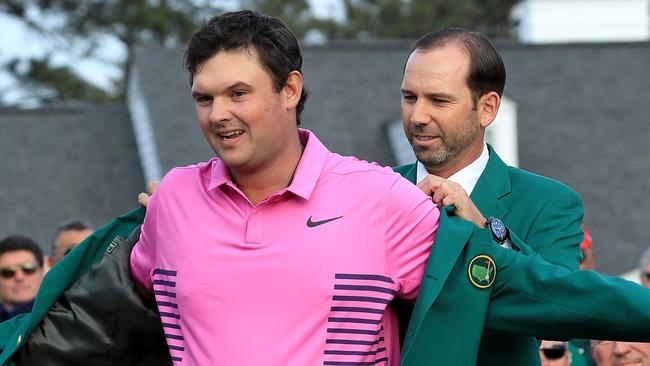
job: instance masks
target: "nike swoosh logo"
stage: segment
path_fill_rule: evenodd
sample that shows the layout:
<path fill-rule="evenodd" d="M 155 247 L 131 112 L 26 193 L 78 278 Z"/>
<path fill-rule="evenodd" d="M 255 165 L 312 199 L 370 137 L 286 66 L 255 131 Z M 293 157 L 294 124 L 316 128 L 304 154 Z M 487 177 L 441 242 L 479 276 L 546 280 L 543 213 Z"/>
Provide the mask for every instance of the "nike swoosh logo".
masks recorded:
<path fill-rule="evenodd" d="M 312 221 L 312 218 L 311 215 L 307 221 L 307 227 L 313 228 L 314 227 L 328 223 L 338 219 L 342 218 L 343 216 L 336 217 L 319 221 Z"/>

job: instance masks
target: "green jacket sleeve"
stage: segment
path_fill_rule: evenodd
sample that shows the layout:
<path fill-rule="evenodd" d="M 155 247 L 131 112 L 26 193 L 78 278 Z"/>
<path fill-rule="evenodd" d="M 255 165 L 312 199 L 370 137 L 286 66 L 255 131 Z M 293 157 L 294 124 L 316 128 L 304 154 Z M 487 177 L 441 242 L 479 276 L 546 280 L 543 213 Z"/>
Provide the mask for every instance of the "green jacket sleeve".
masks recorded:
<path fill-rule="evenodd" d="M 493 245 L 485 245 L 485 251 L 491 252 L 497 262 L 498 272 L 487 313 L 485 327 L 489 329 L 524 335 L 533 336 L 543 339 L 559 339 L 564 340 L 572 338 L 611 339 L 650 342 L 650 290 L 624 279 L 604 276 L 594 271 L 570 270 L 564 267 L 552 264 L 525 246 L 518 252 Z M 487 236 L 482 242 L 487 242 Z"/>

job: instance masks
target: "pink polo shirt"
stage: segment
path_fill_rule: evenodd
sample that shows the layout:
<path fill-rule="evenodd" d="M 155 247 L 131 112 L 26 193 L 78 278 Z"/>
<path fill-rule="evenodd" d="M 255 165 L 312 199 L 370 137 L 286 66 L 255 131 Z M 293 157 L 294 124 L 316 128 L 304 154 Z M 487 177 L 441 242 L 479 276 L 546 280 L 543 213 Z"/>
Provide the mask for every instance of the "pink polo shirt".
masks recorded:
<path fill-rule="evenodd" d="M 399 353 L 395 315 L 387 305 L 395 296 L 413 299 L 416 295 L 438 224 L 439 212 L 428 197 L 390 169 L 329 152 L 313 133 L 301 129 L 301 140 L 306 146 L 291 185 L 254 206 L 231 180 L 227 169 L 219 159 L 170 171 L 150 200 L 140 239 L 131 256 L 131 269 L 135 279 L 155 294 L 170 352 L 175 365 L 301 366 L 312 365 L 398 365 Z"/>

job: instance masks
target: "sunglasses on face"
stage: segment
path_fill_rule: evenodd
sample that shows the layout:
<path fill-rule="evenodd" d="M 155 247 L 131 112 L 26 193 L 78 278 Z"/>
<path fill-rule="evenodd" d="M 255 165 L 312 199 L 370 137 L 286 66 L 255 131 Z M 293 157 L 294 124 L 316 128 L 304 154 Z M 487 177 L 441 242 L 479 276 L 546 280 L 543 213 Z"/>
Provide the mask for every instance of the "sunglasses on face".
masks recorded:
<path fill-rule="evenodd" d="M 14 277 L 19 267 L 23 272 L 24 274 L 29 275 L 33 274 L 37 271 L 39 267 L 37 263 L 33 262 L 28 262 L 20 264 L 8 266 L 0 268 L 0 276 L 5 279 L 9 279 Z"/>
<path fill-rule="evenodd" d="M 565 344 L 556 344 L 549 347 L 539 348 L 540 352 L 542 352 L 546 359 L 550 360 L 554 360 L 562 358 L 565 355 L 567 348 Z"/>
<path fill-rule="evenodd" d="M 643 276 L 646 280 L 650 280 L 650 272 L 643 272 L 642 274 Z"/>

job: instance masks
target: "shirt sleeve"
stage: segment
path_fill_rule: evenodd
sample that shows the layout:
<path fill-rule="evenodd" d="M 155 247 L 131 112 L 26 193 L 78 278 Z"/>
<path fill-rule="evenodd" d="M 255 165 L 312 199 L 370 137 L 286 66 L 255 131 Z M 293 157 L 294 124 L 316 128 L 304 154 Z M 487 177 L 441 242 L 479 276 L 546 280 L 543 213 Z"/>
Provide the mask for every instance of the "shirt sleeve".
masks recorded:
<path fill-rule="evenodd" d="M 431 199 L 422 192 L 414 185 L 402 178 L 398 178 L 394 183 L 388 196 L 386 208 L 386 235 L 385 239 L 387 268 L 392 278 L 398 282 L 399 287 L 398 296 L 410 300 L 416 297 L 439 224 L 440 212 Z"/>
<path fill-rule="evenodd" d="M 151 280 L 151 274 L 153 271 L 155 259 L 156 239 L 157 213 L 157 196 L 154 192 L 147 205 L 147 211 L 142 226 L 139 240 L 132 250 L 130 258 L 130 266 L 132 277 L 141 285 L 145 288 L 153 292 L 153 286 Z"/>

